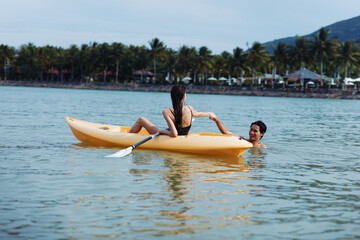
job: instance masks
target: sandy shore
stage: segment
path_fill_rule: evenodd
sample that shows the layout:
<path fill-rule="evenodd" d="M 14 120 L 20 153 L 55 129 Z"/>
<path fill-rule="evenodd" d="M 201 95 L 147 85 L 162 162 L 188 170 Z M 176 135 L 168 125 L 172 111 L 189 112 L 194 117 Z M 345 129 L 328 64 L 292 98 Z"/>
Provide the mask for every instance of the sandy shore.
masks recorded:
<path fill-rule="evenodd" d="M 251 87 L 227 86 L 206 86 L 190 85 L 186 87 L 188 93 L 203 94 L 214 94 L 229 95 L 250 96 L 279 97 L 313 98 L 344 99 L 360 99 L 360 91 L 352 89 L 353 90 L 329 89 L 316 89 L 310 88 L 303 91 L 301 89 L 291 88 L 275 88 L 257 87 L 249 88 Z M 104 84 L 100 83 L 82 84 L 58 83 L 31 81 L 4 81 L 0 81 L 0 86 L 14 86 L 35 87 L 58 88 L 83 89 L 111 90 L 120 91 L 133 91 L 156 92 L 170 92 L 172 85 L 135 84 Z"/>

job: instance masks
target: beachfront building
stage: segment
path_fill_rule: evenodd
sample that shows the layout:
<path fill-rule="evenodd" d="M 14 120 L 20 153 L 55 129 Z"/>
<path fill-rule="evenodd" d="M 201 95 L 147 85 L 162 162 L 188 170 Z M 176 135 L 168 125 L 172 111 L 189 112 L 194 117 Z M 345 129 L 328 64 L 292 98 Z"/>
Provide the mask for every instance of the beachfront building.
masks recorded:
<path fill-rule="evenodd" d="M 353 80 L 355 90 L 356 89 L 360 89 L 360 78 L 357 78 Z"/>
<path fill-rule="evenodd" d="M 228 85 L 231 85 L 229 86 L 234 85 L 239 85 L 240 81 L 241 80 L 237 80 L 239 79 L 232 77 L 230 77 L 226 80 L 228 81 Z"/>
<path fill-rule="evenodd" d="M 328 84 L 328 88 L 335 87 L 337 87 L 338 86 L 335 81 L 336 79 L 325 76 L 323 76 L 323 81 L 326 82 L 327 86 Z"/>
<path fill-rule="evenodd" d="M 275 85 L 283 84 L 284 83 L 283 79 L 280 75 L 276 74 L 277 75 L 271 74 L 264 74 L 261 80 L 261 85 L 264 86 L 270 86 L 275 87 Z"/>
<path fill-rule="evenodd" d="M 133 73 L 134 80 L 137 82 L 141 82 L 139 83 L 145 82 L 147 83 L 152 82 L 156 80 L 156 75 L 153 73 L 149 71 L 142 69 L 143 70 L 138 70 Z"/>
<path fill-rule="evenodd" d="M 284 77 L 284 82 L 285 80 L 287 86 L 292 87 L 296 87 L 301 86 L 302 88 L 306 88 L 311 86 L 315 86 L 317 87 L 322 83 L 322 79 L 321 76 L 313 72 L 312 72 L 305 68 L 304 68 L 292 73 L 285 76 Z"/>
<path fill-rule="evenodd" d="M 353 86 L 354 86 L 353 79 L 351 78 L 345 78 L 344 80 L 344 84 L 346 87 Z"/>
<path fill-rule="evenodd" d="M 345 78 L 343 82 L 343 89 L 359 89 L 360 85 L 360 78 L 355 79 L 349 78 Z"/>
<path fill-rule="evenodd" d="M 261 78 L 257 77 L 247 77 L 243 80 L 243 84 L 252 86 L 255 85 L 260 85 L 261 83 Z"/>

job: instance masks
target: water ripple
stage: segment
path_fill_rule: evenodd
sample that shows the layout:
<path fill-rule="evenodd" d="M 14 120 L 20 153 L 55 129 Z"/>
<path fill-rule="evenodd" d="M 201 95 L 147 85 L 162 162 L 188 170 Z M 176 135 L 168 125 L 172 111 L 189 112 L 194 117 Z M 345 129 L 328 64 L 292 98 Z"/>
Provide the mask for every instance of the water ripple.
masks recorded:
<path fill-rule="evenodd" d="M 169 94 L 28 88 L 0 88 L 0 107 L 2 114 L 0 121 L 0 179 L 0 190 L 3 194 L 0 200 L 0 239 L 152 239 L 156 238 L 187 239 L 353 239 L 359 237 L 360 213 L 359 209 L 360 195 L 360 141 L 357 133 L 360 129 L 359 117 L 360 107 L 357 101 L 342 101 L 315 99 L 293 99 L 203 95 L 188 95 L 187 102 L 199 111 L 214 111 L 231 131 L 246 136 L 251 122 L 262 119 L 269 128 L 263 140 L 269 149 L 250 149 L 240 158 L 229 158 L 136 150 L 132 154 L 120 159 L 103 158 L 114 149 L 79 143 L 74 137 L 65 122 L 63 117 L 70 116 L 89 121 L 130 125 L 141 115 L 150 119 L 159 126 L 165 126 L 160 110 L 171 105 Z M 218 132 L 216 126 L 207 119 L 198 119 L 193 126 L 194 131 Z M 148 112 L 143 103 L 152 103 Z"/>

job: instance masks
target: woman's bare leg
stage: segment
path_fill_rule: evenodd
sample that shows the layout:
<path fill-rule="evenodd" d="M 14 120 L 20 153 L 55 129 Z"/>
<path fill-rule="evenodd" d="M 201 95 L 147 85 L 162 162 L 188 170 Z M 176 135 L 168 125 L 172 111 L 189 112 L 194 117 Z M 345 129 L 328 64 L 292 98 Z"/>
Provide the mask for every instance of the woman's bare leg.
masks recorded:
<path fill-rule="evenodd" d="M 138 133 L 142 128 L 143 126 L 150 134 L 154 134 L 158 132 L 160 130 L 156 126 L 147 119 L 144 117 L 140 117 L 135 123 L 129 131 L 129 133 Z"/>

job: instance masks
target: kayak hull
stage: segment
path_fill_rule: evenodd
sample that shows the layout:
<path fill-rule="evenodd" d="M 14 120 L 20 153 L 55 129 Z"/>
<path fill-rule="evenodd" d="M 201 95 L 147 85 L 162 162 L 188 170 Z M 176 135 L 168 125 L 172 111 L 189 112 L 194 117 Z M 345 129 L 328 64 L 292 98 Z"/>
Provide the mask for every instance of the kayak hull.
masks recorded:
<path fill-rule="evenodd" d="M 179 152 L 199 154 L 231 156 L 239 157 L 250 148 L 252 147 L 252 144 L 246 141 L 233 136 L 213 133 L 199 133 L 191 132 L 186 136 L 178 136 L 174 138 L 166 135 L 161 135 L 137 147 L 140 148 L 154 150 L 170 151 Z M 66 120 L 75 137 L 80 141 L 94 144 L 100 146 L 127 147 L 139 142 L 151 135 L 147 131 L 143 129 L 138 133 L 127 133 L 131 129 L 128 127 L 111 125 L 87 122 L 67 117 Z"/>

